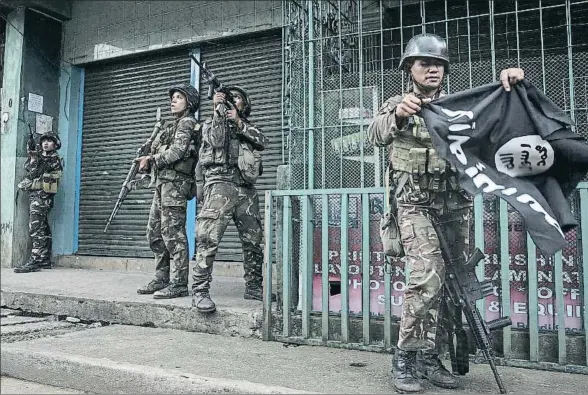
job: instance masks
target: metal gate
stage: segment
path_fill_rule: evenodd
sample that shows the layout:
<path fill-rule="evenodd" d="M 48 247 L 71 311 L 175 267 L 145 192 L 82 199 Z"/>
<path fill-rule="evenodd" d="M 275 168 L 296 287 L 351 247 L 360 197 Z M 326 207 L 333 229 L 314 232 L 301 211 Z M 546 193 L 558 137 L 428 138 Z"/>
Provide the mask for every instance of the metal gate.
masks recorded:
<path fill-rule="evenodd" d="M 576 121 L 575 131 L 588 137 L 588 76 L 586 35 L 588 28 L 588 0 L 425 1 L 421 0 L 338 1 L 292 0 L 284 4 L 284 115 L 285 155 L 291 170 L 291 191 L 273 191 L 267 208 L 277 209 L 275 216 L 283 231 L 282 244 L 278 248 L 278 290 L 283 297 L 274 316 L 266 304 L 264 336 L 286 341 L 383 350 L 395 343 L 396 330 L 392 322 L 397 321 L 402 304 L 400 299 L 406 276 L 403 261 L 385 262 L 378 245 L 377 220 L 383 209 L 383 173 L 386 163 L 385 152 L 370 145 L 364 132 L 378 107 L 386 98 L 404 91 L 408 80 L 397 68 L 406 44 L 412 36 L 426 31 L 447 38 L 452 68 L 444 86 L 449 93 L 495 81 L 502 68 L 521 66 L 527 77 Z M 579 366 L 584 373 L 587 359 L 585 307 L 588 303 L 588 277 L 582 266 L 587 246 L 580 229 L 567 235 L 568 245 L 559 255 L 543 257 L 528 237 L 522 219 L 501 200 L 476 198 L 474 232 L 476 243 L 488 257 L 478 268 L 478 276 L 493 279 L 499 284 L 498 293 L 477 306 L 488 321 L 495 315 L 511 315 L 516 325 L 504 331 L 499 352 L 505 356 L 505 363 L 516 364 L 519 359 L 534 367 Z M 569 201 L 578 220 L 585 218 L 587 185 L 583 183 Z M 279 319 L 280 331 L 270 326 L 272 317 Z M 272 262 L 273 254 L 266 253 L 266 262 Z"/>
<path fill-rule="evenodd" d="M 224 84 L 241 86 L 249 93 L 252 103 L 252 111 L 250 117 L 250 121 L 259 127 L 266 135 L 270 141 L 269 146 L 262 154 L 264 172 L 255 185 L 259 192 L 261 210 L 263 218 L 264 191 L 276 188 L 277 166 L 283 163 L 281 142 L 282 138 L 280 127 L 281 123 L 281 107 L 280 103 L 281 91 L 281 35 L 280 30 L 247 38 L 238 37 L 229 41 L 223 41 L 207 43 L 201 47 L 202 59 L 220 80 Z M 236 228 L 231 221 L 224 235 L 217 254 L 217 261 L 242 261 L 242 249 Z M 201 104 L 200 117 L 202 121 L 212 114 L 212 101 L 207 98 L 207 84 L 201 80 Z"/>
<path fill-rule="evenodd" d="M 141 56 L 128 60 L 89 66 L 85 71 L 80 202 L 79 241 L 78 255 L 133 257 L 153 257 L 146 238 L 146 229 L 153 190 L 145 188 L 130 192 L 107 233 L 103 232 L 107 220 L 115 204 L 119 192 L 137 150 L 149 136 L 156 120 L 156 109 L 160 106 L 162 119 L 170 119 L 168 89 L 174 84 L 190 82 L 190 61 L 187 49 L 163 54 Z"/>

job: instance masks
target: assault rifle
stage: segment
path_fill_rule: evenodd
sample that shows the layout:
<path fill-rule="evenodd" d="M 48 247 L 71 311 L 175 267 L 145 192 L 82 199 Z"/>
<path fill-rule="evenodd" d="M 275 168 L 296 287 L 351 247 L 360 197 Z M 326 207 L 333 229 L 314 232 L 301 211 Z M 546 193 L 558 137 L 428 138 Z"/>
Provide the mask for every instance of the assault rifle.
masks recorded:
<path fill-rule="evenodd" d="M 35 141 L 34 136 L 31 125 L 29 124 L 28 123 L 29 131 L 29 137 L 27 143 L 27 147 L 29 151 L 37 151 L 37 145 Z"/>
<path fill-rule="evenodd" d="M 117 200 L 104 229 L 104 233 L 106 233 L 109 226 L 129 193 L 133 188 L 135 182 L 135 178 L 138 172 L 139 167 L 139 163 L 134 160 L 119 193 Z M 157 120 L 152 133 L 148 140 L 137 150 L 135 159 L 150 153 L 152 143 L 161 129 L 162 125 L 161 122 L 161 109 L 158 107 L 156 118 Z"/>
<path fill-rule="evenodd" d="M 221 83 L 219 79 L 215 76 L 213 72 L 208 69 L 205 62 L 200 63 L 194 54 L 190 54 L 190 58 L 199 66 L 201 73 L 206 80 L 208 84 L 208 91 L 207 98 L 212 101 L 214 93 L 224 93 L 227 98 L 226 105 L 231 109 L 237 109 L 240 117 L 242 117 L 242 115 L 235 105 L 234 99 L 231 93 L 228 88 Z M 214 109 L 218 115 L 224 116 L 224 112 L 221 112 L 219 108 Z"/>
<path fill-rule="evenodd" d="M 478 348 L 490 365 L 501 394 L 507 393 L 497 370 L 492 349 L 491 331 L 513 325 L 510 317 L 503 317 L 487 322 L 481 316 L 475 305 L 475 301 L 493 294 L 493 285 L 491 281 L 487 280 L 480 282 L 474 271 L 476 266 L 486 256 L 477 247 L 467 261 L 454 253 L 446 237 L 446 233 L 451 232 L 451 228 L 434 219 L 432 219 L 433 226 L 438 236 L 441 250 L 446 269 L 446 279 L 443 292 L 443 299 L 441 305 L 441 313 L 447 321 L 451 321 L 450 327 L 446 328 L 453 371 L 465 376 L 469 369 L 469 347 L 467 347 L 467 336 L 462 324 L 462 311 Z M 453 344 L 453 330 L 454 326 L 457 340 L 457 350 Z"/>

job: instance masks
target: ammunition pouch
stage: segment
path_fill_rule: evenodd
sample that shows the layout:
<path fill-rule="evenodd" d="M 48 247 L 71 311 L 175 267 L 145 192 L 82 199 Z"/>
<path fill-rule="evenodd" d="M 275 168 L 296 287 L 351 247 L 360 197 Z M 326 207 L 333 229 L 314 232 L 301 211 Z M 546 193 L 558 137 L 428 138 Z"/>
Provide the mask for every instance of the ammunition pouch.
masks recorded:
<path fill-rule="evenodd" d="M 391 162 L 394 170 L 402 171 L 408 173 L 410 177 L 410 186 L 417 192 L 423 191 L 432 192 L 454 191 L 460 190 L 456 168 L 441 158 L 435 149 L 423 147 L 411 148 L 404 144 L 395 144 L 392 155 Z"/>
<path fill-rule="evenodd" d="M 404 257 L 404 252 L 403 245 L 401 240 L 399 227 L 396 216 L 391 210 L 386 213 L 380 220 L 380 235 L 384 254 L 393 257 Z"/>
<path fill-rule="evenodd" d="M 57 194 L 59 180 L 61 176 L 61 171 L 58 171 L 50 173 L 44 173 L 40 180 L 40 189 L 47 193 L 53 194 Z"/>

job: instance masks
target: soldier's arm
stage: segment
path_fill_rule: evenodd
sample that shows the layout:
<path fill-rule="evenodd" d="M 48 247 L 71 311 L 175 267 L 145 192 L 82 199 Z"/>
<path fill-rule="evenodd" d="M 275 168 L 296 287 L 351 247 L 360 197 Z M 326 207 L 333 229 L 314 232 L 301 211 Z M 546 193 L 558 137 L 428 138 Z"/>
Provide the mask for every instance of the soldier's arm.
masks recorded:
<path fill-rule="evenodd" d="M 31 162 L 28 166 L 29 176 L 32 179 L 34 179 L 42 176 L 43 173 L 45 173 L 47 167 L 46 158 L 41 155 L 38 155 L 35 160 Z"/>
<path fill-rule="evenodd" d="M 385 101 L 369 126 L 367 132 L 369 141 L 374 145 L 380 147 L 384 147 L 392 143 L 393 140 L 397 133 L 407 126 L 405 125 L 397 125 L 395 111 L 396 107 L 402 100 L 402 96 L 394 96 Z"/>
<path fill-rule="evenodd" d="M 53 156 L 46 157 L 46 159 L 47 167 L 50 172 L 63 170 L 63 166 L 61 158 L 59 155 L 51 155 Z"/>
<path fill-rule="evenodd" d="M 245 121 L 242 121 L 237 124 L 238 133 L 248 141 L 252 144 L 253 148 L 259 151 L 263 151 L 267 146 L 269 142 L 267 138 L 259 128 L 250 123 Z"/>
<path fill-rule="evenodd" d="M 164 152 L 152 155 L 152 159 L 157 168 L 163 168 L 183 159 L 190 145 L 196 121 L 192 118 L 186 117 L 181 120 L 178 124 L 174 139 L 170 148 Z"/>

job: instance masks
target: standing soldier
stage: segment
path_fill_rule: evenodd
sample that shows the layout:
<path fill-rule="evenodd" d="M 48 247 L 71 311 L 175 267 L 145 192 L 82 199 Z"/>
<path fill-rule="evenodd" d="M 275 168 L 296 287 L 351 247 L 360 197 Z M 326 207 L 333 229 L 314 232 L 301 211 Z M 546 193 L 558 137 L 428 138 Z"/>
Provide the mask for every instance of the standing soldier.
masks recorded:
<path fill-rule="evenodd" d="M 400 62 L 400 69 L 408 73 L 410 83 L 409 93 L 392 97 L 383 104 L 368 130 L 370 140 L 374 145 L 382 147 L 389 146 L 389 180 L 392 187 L 390 192 L 392 209 L 397 209 L 398 224 L 409 273 L 409 279 L 406 287 L 398 341 L 393 360 L 394 385 L 397 391 L 406 393 L 422 391 L 417 378 L 425 378 L 438 387 L 456 388 L 458 384 L 456 379 L 443 365 L 436 350 L 435 335 L 439 298 L 445 275 L 445 267 L 439 247 L 439 240 L 431 222 L 432 218 L 456 229 L 458 234 L 454 246 L 462 255 L 468 252 L 469 236 L 469 222 L 472 198 L 459 188 L 458 174 L 435 152 L 423 118 L 417 115 L 421 106 L 442 95 L 442 85 L 445 74 L 449 72 L 449 58 L 445 40 L 433 34 L 419 34 L 409 41 Z M 524 78 L 523 70 L 516 68 L 502 70 L 500 77 L 504 87 L 509 92 L 511 86 Z"/>
<path fill-rule="evenodd" d="M 29 145 L 28 154 L 29 158 L 24 166 L 29 175 L 18 185 L 19 189 L 29 191 L 29 233 L 32 240 L 32 248 L 29 260 L 23 265 L 14 269 L 15 273 L 37 272 L 42 268 L 51 268 L 52 235 L 48 219 L 48 215 L 53 206 L 55 196 L 63 168 L 62 160 L 56 151 L 62 146 L 58 135 L 52 132 L 47 132 L 40 137 L 41 153 L 35 148 L 31 150 L 34 141 Z"/>
<path fill-rule="evenodd" d="M 262 271 L 263 255 L 261 247 L 262 230 L 258 196 L 254 184 L 262 170 L 259 152 L 266 148 L 268 141 L 262 132 L 247 120 L 251 110 L 251 102 L 245 91 L 238 87 L 229 87 L 229 91 L 234 99 L 234 110 L 227 107 L 227 96 L 223 93 L 216 93 L 213 99 L 214 113 L 203 125 L 202 140 L 196 177 L 197 187 L 197 198 L 203 205 L 197 219 L 197 251 L 193 277 L 193 298 L 192 303 L 199 311 L 208 313 L 216 311 L 216 307 L 209 294 L 213 265 L 220 241 L 231 218 L 236 224 L 243 247 L 246 288 L 244 298 L 249 299 L 262 300 Z"/>
<path fill-rule="evenodd" d="M 199 107 L 199 92 L 190 85 L 184 84 L 170 89 L 171 111 L 175 120 L 160 131 L 154 140 L 150 155 L 137 158 L 140 171 L 151 171 L 151 181 L 156 184 L 147 227 L 147 236 L 151 249 L 155 255 L 155 278 L 148 284 L 136 290 L 140 294 L 152 294 L 155 299 L 177 298 L 188 295 L 189 252 L 186 231 L 186 215 L 187 201 L 192 198 L 192 186 L 200 138 L 200 125 L 193 116 Z"/>

